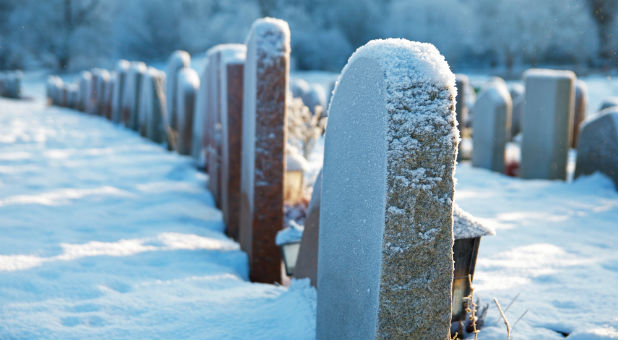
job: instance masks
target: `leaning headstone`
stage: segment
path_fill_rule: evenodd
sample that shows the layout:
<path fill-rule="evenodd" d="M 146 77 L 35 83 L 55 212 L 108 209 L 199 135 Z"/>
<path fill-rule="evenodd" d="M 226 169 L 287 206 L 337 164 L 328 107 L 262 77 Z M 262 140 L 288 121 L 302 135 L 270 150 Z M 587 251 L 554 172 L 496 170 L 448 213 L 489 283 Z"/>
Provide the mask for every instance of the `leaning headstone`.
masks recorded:
<path fill-rule="evenodd" d="M 584 122 L 581 128 L 579 142 L 577 148 L 577 155 L 575 173 L 575 177 L 582 175 L 588 175 L 597 171 L 606 175 L 611 178 L 618 191 L 618 107 L 612 107 L 603 111 L 592 119 Z"/>
<path fill-rule="evenodd" d="M 618 97 L 607 97 L 609 98 L 605 98 L 601 104 L 598 111 L 602 111 L 609 108 L 618 106 Z"/>
<path fill-rule="evenodd" d="M 166 82 L 165 86 L 166 102 L 166 112 L 168 121 L 166 123 L 172 130 L 177 131 L 177 117 L 176 113 L 177 103 L 176 98 L 178 73 L 182 68 L 189 67 L 191 59 L 189 54 L 185 51 L 178 50 L 171 55 L 168 61 L 166 71 Z"/>
<path fill-rule="evenodd" d="M 473 137 L 472 166 L 478 167 L 491 170 L 497 172 L 503 173 L 505 169 L 505 150 L 506 144 L 509 138 L 512 107 L 511 99 L 508 90 L 503 82 L 492 82 L 483 88 L 474 105 L 474 120 L 472 121 Z"/>
<path fill-rule="evenodd" d="M 122 105 L 123 121 L 127 127 L 134 130 L 138 130 L 139 97 L 142 78 L 147 69 L 145 63 L 141 62 L 132 62 L 126 77 L 126 82 L 123 91 L 123 100 Z"/>
<path fill-rule="evenodd" d="M 124 120 L 122 120 L 122 112 L 123 96 L 125 89 L 126 80 L 126 76 L 130 67 L 130 63 L 126 60 L 120 60 L 116 67 L 116 80 L 115 85 L 113 90 L 111 108 L 112 112 L 111 114 L 113 123 L 119 123 Z"/>
<path fill-rule="evenodd" d="M 241 207 L 240 242 L 242 249 L 247 252 L 249 259 L 250 278 L 254 281 L 271 283 L 281 281 L 281 256 L 275 242 L 277 232 L 283 228 L 283 179 L 285 168 L 285 142 L 286 102 L 288 81 L 290 46 L 290 37 L 289 26 L 285 21 L 269 18 L 255 20 L 247 39 L 247 51 L 243 82 L 244 86 L 242 123 L 243 127 L 242 146 Z"/>
<path fill-rule="evenodd" d="M 330 103 L 329 121 L 326 134 L 322 179 L 318 263 L 316 339 L 448 339 L 450 330 L 451 288 L 453 276 L 453 216 L 454 172 L 458 143 L 455 110 L 455 78 L 444 58 L 433 45 L 398 39 L 372 41 L 357 50 L 343 70 Z"/>
<path fill-rule="evenodd" d="M 587 87 L 584 81 L 577 80 L 575 84 L 575 92 L 574 109 L 572 129 L 572 139 L 570 147 L 572 148 L 576 148 L 578 141 L 579 131 L 581 125 L 585 119 L 586 115 L 587 95 Z"/>
<path fill-rule="evenodd" d="M 244 47 L 234 53 L 225 53 L 221 61 L 221 115 L 222 119 L 221 154 L 221 205 L 227 234 L 234 239 L 238 240 L 239 236 L 240 205 L 241 199 L 240 189 L 241 175 L 242 120 L 243 80 L 244 63 L 246 56 L 246 51 Z"/>
<path fill-rule="evenodd" d="M 195 97 L 200 85 L 199 77 L 196 71 L 188 67 L 182 69 L 178 72 L 176 102 L 176 109 L 178 129 L 177 146 L 178 153 L 185 155 L 190 155 L 192 138 Z"/>
<path fill-rule="evenodd" d="M 564 71 L 541 69 L 531 69 L 524 73 L 525 91 L 524 116 L 522 122 L 522 133 L 520 177 L 531 179 L 561 179 L 566 180 L 568 152 L 571 140 L 573 118 L 575 74 L 571 71 Z"/>
<path fill-rule="evenodd" d="M 512 139 L 520 133 L 521 129 L 521 119 L 523 115 L 524 97 L 525 89 L 522 84 L 516 83 L 518 84 L 512 84 L 509 89 L 509 93 L 511 97 L 512 103 L 512 107 L 510 139 Z"/>

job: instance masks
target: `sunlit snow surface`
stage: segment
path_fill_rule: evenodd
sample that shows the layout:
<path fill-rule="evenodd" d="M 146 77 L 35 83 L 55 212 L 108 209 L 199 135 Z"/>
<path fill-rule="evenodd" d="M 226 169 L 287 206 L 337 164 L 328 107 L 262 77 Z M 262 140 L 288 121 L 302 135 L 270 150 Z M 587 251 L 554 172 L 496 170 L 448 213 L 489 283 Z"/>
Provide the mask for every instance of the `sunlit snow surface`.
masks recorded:
<path fill-rule="evenodd" d="M 103 119 L 56 108 L 44 108 L 40 102 L 22 102 L 0 99 L 0 339 L 97 339 L 264 338 L 312 338 L 314 330 L 314 291 L 304 282 L 295 282 L 291 289 L 247 282 L 247 258 L 236 243 L 224 236 L 221 213 L 214 207 L 211 195 L 205 188 L 206 176 L 197 172 L 188 158 L 172 154 L 124 129 L 114 126 Z"/>

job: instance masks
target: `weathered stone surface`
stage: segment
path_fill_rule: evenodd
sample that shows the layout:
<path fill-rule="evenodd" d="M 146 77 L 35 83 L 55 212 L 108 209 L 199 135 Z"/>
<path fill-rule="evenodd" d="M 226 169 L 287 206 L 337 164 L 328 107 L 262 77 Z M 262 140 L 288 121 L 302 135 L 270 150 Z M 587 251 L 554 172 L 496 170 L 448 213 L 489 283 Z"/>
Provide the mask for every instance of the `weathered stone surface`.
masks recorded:
<path fill-rule="evenodd" d="M 397 39 L 370 42 L 357 50 L 343 70 L 331 101 L 325 145 L 320 216 L 318 267 L 317 339 L 448 339 L 450 330 L 453 231 L 452 204 L 454 189 L 453 175 L 458 144 L 455 110 L 455 78 L 444 59 L 433 45 Z"/>
<path fill-rule="evenodd" d="M 193 126 L 193 119 L 195 104 L 195 97 L 200 85 L 198 74 L 192 69 L 188 67 L 182 69 L 178 72 L 176 102 L 176 108 L 178 132 L 177 139 L 177 152 L 184 155 L 190 155 L 191 151 L 191 147 Z"/>
<path fill-rule="evenodd" d="M 307 216 L 302 237 L 298 256 L 294 273 L 294 278 L 309 278 L 313 287 L 317 286 L 318 258 L 319 230 L 320 208 L 322 175 L 320 171 L 313 186 L 313 191 L 307 212 Z"/>
<path fill-rule="evenodd" d="M 226 58 L 222 61 L 223 73 L 221 87 L 222 142 L 221 149 L 222 153 L 221 160 L 221 205 L 227 234 L 234 239 L 239 240 L 240 203 L 241 199 L 240 186 L 241 178 L 242 120 L 243 79 L 245 52 L 239 52 L 236 58 Z"/>
<path fill-rule="evenodd" d="M 483 168 L 502 173 L 505 168 L 504 154 L 506 145 L 510 131 L 512 104 L 508 90 L 503 82 L 490 82 L 482 91 L 479 95 L 474 105 L 474 119 L 472 123 L 473 133 L 473 143 L 472 162 L 473 166 Z"/>
<path fill-rule="evenodd" d="M 581 127 L 579 141 L 577 149 L 577 156 L 575 173 L 575 177 L 582 175 L 588 175 L 598 171 L 610 177 L 618 190 L 618 107 L 611 107 L 603 111 L 593 118 L 583 123 Z"/>
<path fill-rule="evenodd" d="M 568 152 L 571 141 L 574 102 L 575 92 L 574 88 L 575 74 L 570 71 L 563 71 L 539 69 L 527 70 L 524 76 L 525 90 L 524 116 L 522 122 L 521 164 L 520 173 L 521 178 L 560 179 L 566 180 L 567 173 L 566 171 Z"/>
<path fill-rule="evenodd" d="M 278 231 L 283 228 L 283 181 L 285 162 L 285 144 L 286 100 L 288 80 L 290 47 L 289 46 L 290 35 L 287 23 L 281 20 L 265 18 L 255 21 L 247 39 L 247 54 L 244 72 L 242 157 L 241 184 L 242 199 L 240 233 L 239 237 L 241 246 L 248 254 L 251 280 L 261 282 L 279 282 L 281 278 L 281 259 L 279 249 L 274 242 Z"/>
<path fill-rule="evenodd" d="M 580 127 L 586 117 L 587 95 L 587 88 L 586 83 L 578 79 L 575 84 L 575 93 L 574 108 L 572 129 L 572 133 L 571 148 L 576 148 L 578 141 Z"/>

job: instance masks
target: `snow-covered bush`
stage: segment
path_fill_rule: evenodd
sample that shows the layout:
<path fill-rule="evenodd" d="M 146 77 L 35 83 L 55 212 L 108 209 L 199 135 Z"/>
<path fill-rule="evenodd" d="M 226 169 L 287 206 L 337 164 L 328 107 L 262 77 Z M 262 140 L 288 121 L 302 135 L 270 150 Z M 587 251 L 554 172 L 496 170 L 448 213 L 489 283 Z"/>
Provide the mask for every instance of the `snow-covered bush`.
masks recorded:
<path fill-rule="evenodd" d="M 326 118 L 320 117 L 323 109 L 320 105 L 315 107 L 316 113 L 312 114 L 308 107 L 304 105 L 302 99 L 298 98 L 291 98 L 287 103 L 287 142 L 302 151 L 303 156 L 307 159 L 316 141 L 321 135 L 324 130 Z"/>

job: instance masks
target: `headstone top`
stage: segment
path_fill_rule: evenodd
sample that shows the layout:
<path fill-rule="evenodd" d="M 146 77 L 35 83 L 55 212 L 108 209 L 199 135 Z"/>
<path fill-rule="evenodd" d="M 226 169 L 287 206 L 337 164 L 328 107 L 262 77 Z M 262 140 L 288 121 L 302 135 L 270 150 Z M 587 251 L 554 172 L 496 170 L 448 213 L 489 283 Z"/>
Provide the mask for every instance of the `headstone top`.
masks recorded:
<path fill-rule="evenodd" d="M 116 69 L 122 71 L 127 71 L 130 67 L 131 63 L 129 61 L 122 59 L 117 62 Z"/>
<path fill-rule="evenodd" d="M 618 106 L 618 97 L 607 97 L 609 98 L 605 98 L 600 106 L 598 111 L 603 111 L 603 110 L 617 106 Z"/>
<path fill-rule="evenodd" d="M 525 78 L 530 77 L 539 77 L 557 79 L 571 79 L 575 80 L 576 76 L 574 72 L 569 70 L 564 70 L 542 69 L 537 69 L 533 68 L 525 71 L 524 76 Z"/>
<path fill-rule="evenodd" d="M 178 51 L 173 52 L 170 58 L 168 63 L 170 67 L 175 69 L 177 68 L 186 67 L 190 66 L 191 58 L 189 53 L 185 51 L 181 50 L 176 50 Z"/>
<path fill-rule="evenodd" d="M 178 85 L 183 87 L 186 91 L 194 90 L 198 88 L 200 83 L 199 77 L 196 71 L 190 68 L 185 67 L 180 70 L 178 74 L 178 79 L 179 83 Z"/>
<path fill-rule="evenodd" d="M 211 56 L 217 53 L 221 53 L 222 57 L 222 60 L 225 59 L 236 56 L 238 54 L 244 56 L 246 52 L 246 48 L 244 44 L 218 44 L 207 50 L 206 55 Z"/>
<path fill-rule="evenodd" d="M 140 61 L 130 62 L 130 71 L 142 73 L 144 73 L 147 71 L 147 67 L 145 63 Z"/>
<path fill-rule="evenodd" d="M 254 38 L 258 43 L 256 46 L 256 51 L 259 58 L 264 64 L 269 65 L 276 59 L 289 55 L 290 51 L 290 31 L 287 21 L 267 17 L 259 19 L 254 22 L 248 35 L 248 39 Z"/>
<path fill-rule="evenodd" d="M 417 86 L 421 83 L 430 83 L 447 88 L 451 91 L 454 99 L 456 95 L 455 80 L 455 76 L 451 71 L 447 62 L 434 45 L 427 43 L 416 42 L 403 39 L 381 39 L 373 40 L 356 50 L 349 60 L 342 73 L 346 71 L 347 67 L 357 58 L 368 58 L 373 59 L 380 63 L 385 71 L 385 79 L 388 84 L 396 84 L 402 88 L 409 86 Z"/>

